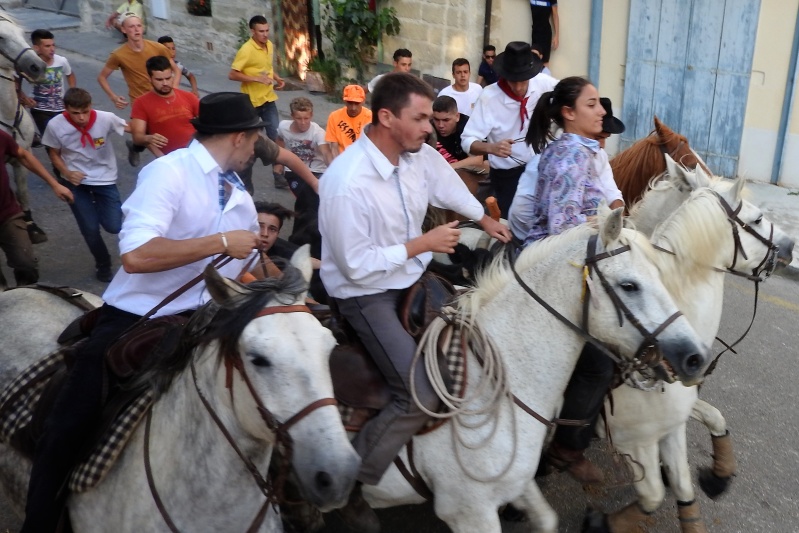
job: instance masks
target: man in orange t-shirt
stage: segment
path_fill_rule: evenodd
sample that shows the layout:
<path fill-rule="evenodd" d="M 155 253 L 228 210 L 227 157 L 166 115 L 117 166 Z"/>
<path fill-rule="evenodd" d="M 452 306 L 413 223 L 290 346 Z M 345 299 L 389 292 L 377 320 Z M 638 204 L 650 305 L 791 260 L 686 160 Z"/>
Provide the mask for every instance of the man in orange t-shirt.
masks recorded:
<path fill-rule="evenodd" d="M 363 127 L 372 121 L 372 111 L 362 106 L 365 99 L 365 91 L 360 85 L 349 85 L 344 88 L 343 95 L 345 106 L 331 113 L 328 118 L 325 139 L 329 143 L 333 158 L 337 156 L 360 137 Z"/>
<path fill-rule="evenodd" d="M 130 123 L 134 144 L 146 146 L 158 157 L 187 146 L 195 133 L 195 128 L 189 121 L 199 115 L 199 100 L 193 93 L 173 88 L 172 81 L 174 76 L 168 59 L 162 56 L 156 56 L 147 60 L 146 66 L 152 90 L 136 99 L 133 104 Z"/>

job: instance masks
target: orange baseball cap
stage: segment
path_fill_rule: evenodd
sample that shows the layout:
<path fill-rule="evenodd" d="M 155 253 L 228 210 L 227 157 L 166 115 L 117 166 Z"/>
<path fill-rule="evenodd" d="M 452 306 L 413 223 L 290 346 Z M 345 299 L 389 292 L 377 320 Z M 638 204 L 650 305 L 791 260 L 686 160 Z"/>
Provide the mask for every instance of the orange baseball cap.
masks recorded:
<path fill-rule="evenodd" d="M 343 100 L 346 102 L 351 102 L 360 103 L 364 102 L 365 98 L 365 93 L 363 88 L 359 85 L 349 85 L 344 88 L 343 93 Z"/>

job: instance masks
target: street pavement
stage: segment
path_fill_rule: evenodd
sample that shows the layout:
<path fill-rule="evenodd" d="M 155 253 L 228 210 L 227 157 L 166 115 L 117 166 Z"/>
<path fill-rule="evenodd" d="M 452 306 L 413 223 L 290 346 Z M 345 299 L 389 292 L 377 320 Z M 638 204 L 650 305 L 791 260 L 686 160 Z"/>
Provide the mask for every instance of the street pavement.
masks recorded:
<path fill-rule="evenodd" d="M 794 362 L 799 351 L 796 346 L 796 325 L 799 318 L 799 284 L 786 277 L 773 277 L 761 287 L 757 322 L 735 355 L 728 354 L 702 390 L 702 397 L 723 410 L 735 439 L 739 470 L 730 492 L 715 502 L 699 493 L 698 497 L 709 531 L 726 533 L 745 532 L 791 533 L 798 530 L 795 522 L 799 509 L 795 479 L 797 473 L 796 444 L 799 433 L 799 417 L 794 408 L 797 402 Z M 35 219 L 49 233 L 50 241 L 36 246 L 40 261 L 43 282 L 68 285 L 101 295 L 106 285 L 94 279 L 93 263 L 68 207 L 57 199 L 39 179 L 29 178 Z M 617 510 L 634 499 L 634 492 L 629 485 L 586 491 L 560 473 L 539 480 L 545 496 L 561 519 L 559 532 L 580 532 L 582 512 L 588 505 L 605 510 Z M 75 29 L 56 30 L 56 41 L 61 53 L 69 58 L 78 77 L 78 84 L 92 92 L 96 107 L 128 118 L 129 110 L 116 111 L 95 81 L 108 53 L 118 44 L 111 34 L 80 33 Z M 749 184 L 750 200 L 799 241 L 799 196 L 787 189 L 763 184 Z M 728 341 L 737 338 L 747 326 L 752 310 L 754 294 L 751 284 L 728 278 L 720 337 Z M 445 533 L 449 529 L 434 516 L 431 505 L 380 510 L 384 533 Z M 197 75 L 201 91 L 237 90 L 238 85 L 227 80 L 228 65 L 211 65 L 194 58 L 181 58 Z M 693 467 L 710 465 L 710 441 L 705 429 L 693 422 L 688 427 L 689 456 Z M 328 113 L 342 104 L 297 90 L 281 92 L 278 105 L 282 118 L 288 118 L 288 101 L 301 95 L 311 98 L 316 108 L 315 120 L 324 126 Z M 294 202 L 289 191 L 273 189 L 270 170 L 257 165 L 254 176 L 257 198 L 290 205 Z M 122 137 L 112 137 L 119 164 L 119 187 L 124 199 L 134 189 L 137 171 L 126 162 L 127 153 Z M 673 498 L 669 493 L 666 502 L 656 514 L 648 531 L 659 533 L 679 532 Z M 0 531 L 16 531 L 21 521 L 0 502 Z M 612 464 L 601 446 L 595 446 L 590 454 L 610 471 Z M 530 531 L 526 524 L 503 523 L 503 533 Z M 124 91 L 124 82 L 117 72 L 110 79 L 114 91 Z M 115 236 L 103 234 L 113 256 L 119 256 Z M 325 533 L 346 533 L 333 519 Z M 39 148 L 33 152 L 49 167 L 45 153 Z M 7 279 L 14 279 L 7 267 L 3 266 Z M 143 165 L 152 157 L 145 152 Z M 789 276 L 796 276 L 797 270 L 789 270 Z M 236 490 L 256 490 L 252 486 Z"/>

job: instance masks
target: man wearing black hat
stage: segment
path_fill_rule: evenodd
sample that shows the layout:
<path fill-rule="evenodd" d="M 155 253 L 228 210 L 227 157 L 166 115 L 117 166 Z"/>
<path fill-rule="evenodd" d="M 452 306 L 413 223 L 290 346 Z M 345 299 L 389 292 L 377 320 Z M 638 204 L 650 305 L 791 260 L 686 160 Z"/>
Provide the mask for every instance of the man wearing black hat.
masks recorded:
<path fill-rule="evenodd" d="M 496 58 L 493 66 L 500 79 L 496 84 L 485 87 L 462 134 L 462 148 L 468 153 L 476 155 L 488 155 L 491 184 L 503 217 L 507 216 L 520 177 L 533 152 L 524 142 L 532 112 L 541 94 L 553 90 L 558 80 L 548 75 L 540 73 L 543 65 L 540 58 L 533 53 L 528 42 L 511 42 Z"/>
<path fill-rule="evenodd" d="M 609 159 L 605 149 L 605 141 L 612 134 L 622 134 L 625 130 L 625 126 L 622 121 L 613 115 L 612 104 L 609 98 L 601 97 L 600 102 L 606 113 L 603 119 L 603 124 L 602 131 L 596 138 L 600 144 L 600 149 L 595 156 L 594 162 L 597 173 L 597 184 L 603 193 L 610 208 L 613 209 L 624 206 L 624 202 L 622 194 L 615 182 L 612 170 L 609 164 Z"/>
<path fill-rule="evenodd" d="M 153 161 L 141 171 L 136 188 L 122 207 L 125 217 L 120 236 L 120 249 L 123 268 L 119 270 L 103 296 L 105 303 L 87 342 L 76 354 L 74 365 L 49 414 L 44 433 L 36 448 L 29 487 L 23 532 L 47 533 L 55 530 L 66 491 L 59 491 L 80 451 L 85 435 L 90 434 L 102 408 L 103 364 L 105 351 L 123 332 L 160 303 L 177 288 L 194 278 L 214 257 L 225 254 L 236 259 L 218 270 L 224 276 L 234 278 L 242 271 L 247 259 L 259 245 L 257 214 L 252 199 L 236 173 L 253 160 L 255 143 L 264 125 L 245 93 L 215 93 L 200 100 L 199 117 L 191 120 L 198 134 L 187 148 L 177 150 Z M 155 313 L 153 317 L 191 312 L 210 298 L 202 282 L 185 291 Z M 310 171 L 290 152 L 267 140 L 269 157 L 297 171 Z"/>

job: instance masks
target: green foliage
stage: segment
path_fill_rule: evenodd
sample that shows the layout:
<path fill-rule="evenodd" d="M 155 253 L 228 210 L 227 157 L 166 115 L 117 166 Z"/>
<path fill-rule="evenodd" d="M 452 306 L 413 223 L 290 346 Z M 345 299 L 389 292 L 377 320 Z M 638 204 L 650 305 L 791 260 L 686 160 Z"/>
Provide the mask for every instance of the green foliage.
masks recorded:
<path fill-rule="evenodd" d="M 400 30 L 400 23 L 394 8 L 383 7 L 374 12 L 368 9 L 368 0 L 325 0 L 324 6 L 326 22 L 325 27 L 325 34 L 333 44 L 336 55 L 348 61 L 356 70 L 359 77 L 363 77 L 366 65 L 366 60 L 373 55 L 374 49 L 383 35 L 398 35 Z"/>
<path fill-rule="evenodd" d="M 248 20 L 243 18 L 239 20 L 237 30 L 237 36 L 238 40 L 237 44 L 237 48 L 239 48 L 246 42 L 250 39 L 251 35 L 249 27 Z"/>
<path fill-rule="evenodd" d="M 321 76 L 325 86 L 326 91 L 330 92 L 335 90 L 341 75 L 341 64 L 335 59 L 321 59 L 318 57 L 314 57 L 308 64 L 308 70 L 319 73 Z"/>

